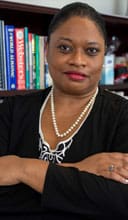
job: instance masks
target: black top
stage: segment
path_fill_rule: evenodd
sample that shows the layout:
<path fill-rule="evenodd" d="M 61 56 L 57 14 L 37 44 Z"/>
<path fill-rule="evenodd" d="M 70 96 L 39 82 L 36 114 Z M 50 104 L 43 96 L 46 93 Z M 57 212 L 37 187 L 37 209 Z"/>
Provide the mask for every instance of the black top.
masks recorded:
<path fill-rule="evenodd" d="M 95 219 L 101 217 L 104 219 L 112 216 L 128 217 L 128 185 L 123 184 L 110 180 L 85 172 L 80 172 L 76 169 L 71 167 L 67 168 L 62 167 L 50 162 L 42 195 L 36 192 L 29 187 L 22 184 L 11 186 L 0 187 L 0 219 L 26 219 L 24 220 L 33 219 L 37 220 L 46 219 L 78 219 Z M 92 110 L 87 119 L 75 136 L 70 147 L 66 152 L 63 162 L 74 162 L 79 161 L 88 156 L 100 152 L 128 152 L 128 101 L 125 99 L 110 92 L 100 89 Z M 0 106 L 0 155 L 15 154 L 24 157 L 39 158 L 40 154 L 39 149 L 39 116 L 41 107 L 45 99 L 49 92 L 49 88 L 43 92 L 39 92 L 32 94 L 7 98 L 5 98 L 3 103 Z"/>

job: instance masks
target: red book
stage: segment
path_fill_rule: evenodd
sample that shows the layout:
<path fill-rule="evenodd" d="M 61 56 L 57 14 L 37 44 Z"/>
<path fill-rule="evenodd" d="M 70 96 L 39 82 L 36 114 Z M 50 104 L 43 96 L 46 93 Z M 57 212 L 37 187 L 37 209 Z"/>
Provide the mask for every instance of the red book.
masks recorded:
<path fill-rule="evenodd" d="M 25 48 L 24 44 L 25 46 L 24 39 L 24 28 L 15 28 L 15 46 L 16 62 L 16 79 L 17 83 L 15 84 L 17 84 L 16 89 L 20 90 L 25 89 Z"/>

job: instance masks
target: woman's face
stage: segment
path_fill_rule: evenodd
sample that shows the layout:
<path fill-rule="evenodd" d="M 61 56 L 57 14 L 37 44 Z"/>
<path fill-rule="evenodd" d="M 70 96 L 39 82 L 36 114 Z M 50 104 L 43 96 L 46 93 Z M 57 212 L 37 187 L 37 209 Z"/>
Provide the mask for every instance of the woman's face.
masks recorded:
<path fill-rule="evenodd" d="M 74 16 L 62 24 L 51 34 L 50 39 L 47 50 L 47 58 L 49 66 L 49 70 L 54 82 L 55 87 L 60 90 L 67 93 L 72 94 L 84 94 L 93 90 L 94 90 L 98 83 L 100 78 L 104 57 L 105 50 L 105 46 L 104 39 L 98 28 L 94 22 L 87 18 L 82 18 L 78 16 Z"/>

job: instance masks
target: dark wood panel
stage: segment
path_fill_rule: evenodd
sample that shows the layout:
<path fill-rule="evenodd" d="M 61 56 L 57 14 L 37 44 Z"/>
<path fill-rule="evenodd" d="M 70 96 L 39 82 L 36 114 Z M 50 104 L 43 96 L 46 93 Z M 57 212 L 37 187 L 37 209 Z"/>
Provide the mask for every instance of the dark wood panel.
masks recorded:
<path fill-rule="evenodd" d="M 53 8 L 44 7 L 25 4 L 16 3 L 0 1 L 0 19 L 1 19 L 5 20 L 5 24 L 15 24 L 16 27 L 22 27 L 27 26 L 29 29 L 29 31 L 38 34 L 47 35 L 47 32 L 48 26 L 53 16 L 58 10 Z"/>
<path fill-rule="evenodd" d="M 0 91 L 0 97 L 11 96 L 18 95 L 22 95 L 31 93 L 35 92 L 34 93 L 39 91 L 39 90 L 37 90 L 31 89 L 33 90 L 20 90 L 4 91 Z M 128 83 L 121 83 L 123 84 L 108 85 L 101 85 L 99 86 L 105 89 L 107 89 L 113 91 L 124 91 L 124 92 L 128 91 Z M 42 91 L 44 90 L 40 90 L 41 91 Z"/>
<path fill-rule="evenodd" d="M 0 97 L 12 96 L 17 95 L 23 95 L 27 94 L 34 93 L 38 92 L 39 90 L 38 90 L 34 89 L 36 90 L 33 89 L 31 90 L 19 90 L 5 91 L 0 91 Z M 40 91 L 44 91 L 42 90 L 40 90 Z"/>
<path fill-rule="evenodd" d="M 128 83 L 123 83 L 121 84 L 107 85 L 101 85 L 101 87 L 107 89 L 115 91 L 127 91 L 128 89 Z"/>

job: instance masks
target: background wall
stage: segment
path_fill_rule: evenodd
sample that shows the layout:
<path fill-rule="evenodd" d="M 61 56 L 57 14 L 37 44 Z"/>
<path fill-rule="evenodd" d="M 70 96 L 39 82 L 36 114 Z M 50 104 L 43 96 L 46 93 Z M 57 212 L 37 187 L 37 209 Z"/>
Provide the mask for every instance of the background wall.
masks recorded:
<path fill-rule="evenodd" d="M 128 4 L 128 0 L 95 0 L 81 0 L 81 2 L 85 2 L 88 3 L 94 7 L 100 12 L 105 14 L 109 14 L 125 16 L 127 13 Z M 60 8 L 64 5 L 73 2 L 77 2 L 73 0 L 3 0 L 6 1 L 22 3 L 30 4 L 35 5 L 45 6 L 49 7 Z"/>

